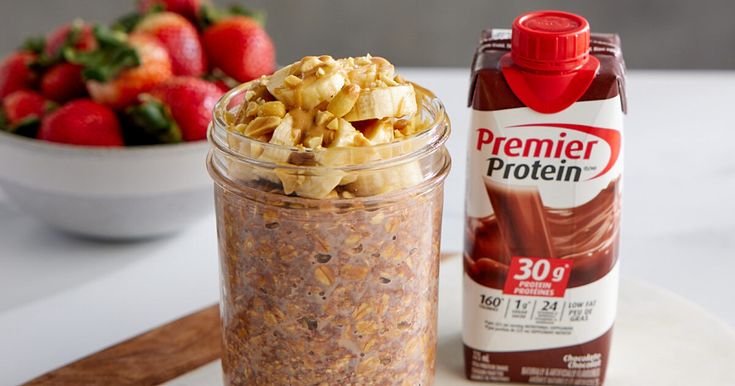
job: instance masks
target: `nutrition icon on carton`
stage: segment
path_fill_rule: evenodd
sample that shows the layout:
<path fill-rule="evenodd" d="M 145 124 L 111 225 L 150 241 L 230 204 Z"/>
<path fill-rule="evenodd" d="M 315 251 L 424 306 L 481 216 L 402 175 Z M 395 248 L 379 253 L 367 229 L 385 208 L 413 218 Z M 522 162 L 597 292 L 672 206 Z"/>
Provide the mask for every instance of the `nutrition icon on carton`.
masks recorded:
<path fill-rule="evenodd" d="M 470 97 L 472 120 L 469 136 L 464 265 L 463 332 L 466 375 L 470 380 L 565 385 L 603 385 L 617 301 L 622 173 L 623 116 L 626 110 L 623 59 L 617 34 L 591 34 L 588 22 L 580 16 L 555 10 L 523 14 L 514 21 L 512 31 L 495 29 L 484 31 L 474 58 Z"/>

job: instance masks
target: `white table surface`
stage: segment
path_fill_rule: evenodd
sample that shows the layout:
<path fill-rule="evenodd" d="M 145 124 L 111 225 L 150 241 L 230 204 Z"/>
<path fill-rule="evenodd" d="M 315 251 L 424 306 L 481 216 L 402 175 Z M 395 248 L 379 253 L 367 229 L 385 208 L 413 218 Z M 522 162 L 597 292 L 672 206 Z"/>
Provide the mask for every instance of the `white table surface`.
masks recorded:
<path fill-rule="evenodd" d="M 25 215 L 0 196 L 0 385 L 14 385 L 218 301 L 218 266 L 213 214 L 176 237 L 132 244 L 91 242 L 61 235 Z M 626 120 L 625 181 L 623 223 L 622 276 L 640 279 L 680 294 L 735 327 L 733 276 L 735 265 L 735 72 L 676 72 L 632 71 L 629 75 L 629 114 Z M 466 106 L 469 72 L 462 69 L 406 69 L 403 75 L 435 91 L 446 105 L 455 130 L 448 144 L 455 164 L 446 185 L 443 243 L 444 251 L 460 251 L 463 218 L 465 147 L 469 116 Z"/>
<path fill-rule="evenodd" d="M 701 308 L 672 293 L 635 280 L 623 279 L 620 284 L 618 314 L 612 336 L 612 345 L 605 386 L 735 386 L 735 373 L 730 370 L 735 362 L 735 331 L 713 316 L 701 315 Z M 461 327 L 462 302 L 453 301 L 462 290 L 462 282 L 454 278 L 462 275 L 462 259 L 455 257 L 443 263 L 440 274 L 436 377 L 434 384 L 438 386 L 507 386 L 507 383 L 480 383 L 465 379 Z M 160 386 L 223 386 L 221 361 L 217 360 L 165 383 Z"/>

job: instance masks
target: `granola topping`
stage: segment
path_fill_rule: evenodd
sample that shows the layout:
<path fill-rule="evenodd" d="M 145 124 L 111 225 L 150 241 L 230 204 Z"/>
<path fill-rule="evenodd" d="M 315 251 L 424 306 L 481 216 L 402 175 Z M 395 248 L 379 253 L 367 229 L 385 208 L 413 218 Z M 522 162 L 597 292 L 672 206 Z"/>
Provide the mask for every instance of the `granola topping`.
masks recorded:
<path fill-rule="evenodd" d="M 310 56 L 250 83 L 241 103 L 226 116 L 228 129 L 231 133 L 230 146 L 234 151 L 244 153 L 262 161 L 286 165 L 305 165 L 327 167 L 365 164 L 396 156 L 412 150 L 410 144 L 398 150 L 381 151 L 379 146 L 400 141 L 425 131 L 430 125 L 430 121 L 419 108 L 426 98 L 430 97 L 428 92 L 396 75 L 393 65 L 385 59 L 369 56 L 334 60 L 331 56 Z M 281 186 L 284 194 L 312 198 L 346 198 L 375 195 L 411 186 L 422 179 L 421 171 L 413 164 L 405 164 L 388 173 L 375 173 L 371 175 L 348 175 L 338 172 L 326 172 L 321 175 L 295 175 L 278 171 L 273 174 L 245 172 L 243 177 L 255 180 L 268 180 Z M 300 155 L 272 147 L 243 146 L 239 136 L 288 149 L 301 150 Z"/>

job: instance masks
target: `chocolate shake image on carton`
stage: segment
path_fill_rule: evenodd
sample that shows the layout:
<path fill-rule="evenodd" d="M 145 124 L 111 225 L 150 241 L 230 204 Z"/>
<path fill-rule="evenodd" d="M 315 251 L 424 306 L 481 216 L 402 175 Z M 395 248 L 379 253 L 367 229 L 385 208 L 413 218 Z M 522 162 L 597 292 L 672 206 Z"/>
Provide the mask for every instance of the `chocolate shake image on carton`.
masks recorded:
<path fill-rule="evenodd" d="M 624 65 L 617 34 L 591 34 L 588 22 L 578 15 L 554 11 L 524 13 L 514 21 L 512 31 L 494 29 L 484 31 L 473 61 L 470 101 L 472 120 L 469 138 L 464 265 L 463 334 L 466 374 L 470 380 L 565 385 L 601 385 L 604 381 L 617 302 L 623 150 L 623 117 L 625 112 Z"/>

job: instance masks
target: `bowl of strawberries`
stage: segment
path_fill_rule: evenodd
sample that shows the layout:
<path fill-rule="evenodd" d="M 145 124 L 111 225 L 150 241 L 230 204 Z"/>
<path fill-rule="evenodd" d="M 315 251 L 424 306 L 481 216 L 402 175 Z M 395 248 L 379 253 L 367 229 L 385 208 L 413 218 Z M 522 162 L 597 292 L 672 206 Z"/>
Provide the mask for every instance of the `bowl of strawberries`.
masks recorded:
<path fill-rule="evenodd" d="M 258 14 L 236 7 L 224 10 L 198 0 L 144 0 L 138 2 L 138 9 L 110 26 L 97 25 L 78 20 L 62 26 L 43 37 L 31 39 L 0 62 L 0 187 L 11 201 L 41 221 L 65 232 L 101 239 L 135 239 L 156 237 L 174 233 L 211 212 L 211 182 L 204 167 L 207 150 L 206 135 L 214 105 L 225 92 L 238 84 L 271 73 L 275 66 L 274 48 Z"/>

